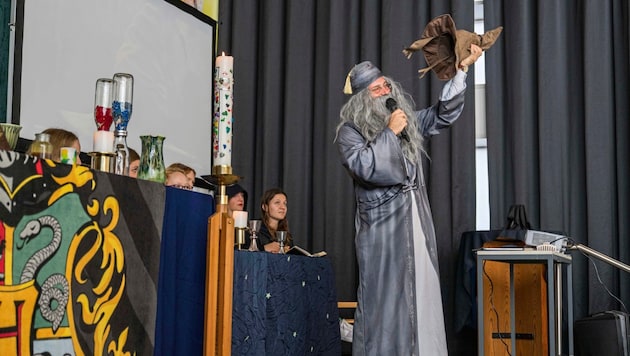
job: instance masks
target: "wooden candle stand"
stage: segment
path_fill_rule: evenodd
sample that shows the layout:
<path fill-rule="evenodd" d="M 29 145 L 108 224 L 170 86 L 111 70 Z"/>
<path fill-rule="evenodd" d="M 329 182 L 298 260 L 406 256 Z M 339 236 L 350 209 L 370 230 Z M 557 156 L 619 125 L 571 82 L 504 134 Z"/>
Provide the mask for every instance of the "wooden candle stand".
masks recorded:
<path fill-rule="evenodd" d="M 226 186 L 237 183 L 240 177 L 233 175 L 229 166 L 214 166 L 210 182 L 218 187 L 216 211 L 208 220 L 208 237 L 206 271 L 206 304 L 204 319 L 204 355 L 231 355 L 233 283 L 234 263 L 234 219 L 228 215 L 228 197 L 226 193 Z"/>

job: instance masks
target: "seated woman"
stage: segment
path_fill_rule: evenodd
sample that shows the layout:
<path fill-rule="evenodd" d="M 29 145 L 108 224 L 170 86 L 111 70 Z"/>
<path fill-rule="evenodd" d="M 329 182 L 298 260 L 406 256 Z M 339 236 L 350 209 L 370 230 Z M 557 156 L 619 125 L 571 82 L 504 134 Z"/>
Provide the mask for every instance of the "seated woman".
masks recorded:
<path fill-rule="evenodd" d="M 265 251 L 275 253 L 279 253 L 280 245 L 276 238 L 276 231 L 287 231 L 287 237 L 285 243 L 285 251 L 288 250 L 292 243 L 292 238 L 289 229 L 287 217 L 288 208 L 287 205 L 287 194 L 278 188 L 273 188 L 266 191 L 261 198 L 262 224 L 258 237 L 259 248 L 263 246 Z"/>
<path fill-rule="evenodd" d="M 181 163 L 173 163 L 167 167 L 165 172 L 166 176 L 164 185 L 171 186 L 182 189 L 191 190 L 193 189 L 195 178 L 196 173 L 194 169 L 188 166 Z"/>
<path fill-rule="evenodd" d="M 133 149 L 129 147 L 128 149 L 129 151 L 129 159 L 130 163 L 129 174 L 130 177 L 137 178 L 139 170 L 140 162 L 140 155 Z"/>
<path fill-rule="evenodd" d="M 62 147 L 71 147 L 75 148 L 77 157 L 77 165 L 81 165 L 80 154 L 81 150 L 81 146 L 78 137 L 72 132 L 68 131 L 64 129 L 56 128 L 49 128 L 41 132 L 48 134 L 50 138 L 49 140 L 52 147 L 52 151 L 51 158 L 53 161 L 60 162 L 61 160 L 61 155 L 60 151 Z M 31 144 L 31 147 L 27 150 L 26 154 L 30 154 L 33 148 L 33 144 Z"/>
<path fill-rule="evenodd" d="M 226 187 L 226 193 L 228 197 L 228 213 L 231 217 L 233 211 L 246 211 L 247 201 L 247 192 L 240 184 L 235 184 Z"/>
<path fill-rule="evenodd" d="M 247 211 L 247 199 L 248 195 L 246 190 L 242 186 L 238 184 L 234 184 L 226 187 L 226 194 L 228 198 L 227 208 L 227 212 L 229 216 L 234 217 L 233 212 L 238 211 Z M 245 249 L 249 249 L 251 241 L 249 234 L 245 234 L 244 244 L 240 247 Z M 215 191 L 215 196 L 217 194 Z"/>

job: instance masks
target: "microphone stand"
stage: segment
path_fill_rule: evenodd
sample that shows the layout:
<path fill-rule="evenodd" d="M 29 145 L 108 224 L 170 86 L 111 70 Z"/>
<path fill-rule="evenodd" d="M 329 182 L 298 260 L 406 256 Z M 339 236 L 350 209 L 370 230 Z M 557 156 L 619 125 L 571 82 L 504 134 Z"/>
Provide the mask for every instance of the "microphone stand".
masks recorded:
<path fill-rule="evenodd" d="M 586 254 L 597 258 L 600 260 L 605 262 L 626 272 L 630 273 L 630 266 L 619 261 L 611 257 L 597 251 L 582 244 L 576 244 L 570 243 L 572 244 L 567 245 L 567 249 L 574 250 L 578 250 Z"/>

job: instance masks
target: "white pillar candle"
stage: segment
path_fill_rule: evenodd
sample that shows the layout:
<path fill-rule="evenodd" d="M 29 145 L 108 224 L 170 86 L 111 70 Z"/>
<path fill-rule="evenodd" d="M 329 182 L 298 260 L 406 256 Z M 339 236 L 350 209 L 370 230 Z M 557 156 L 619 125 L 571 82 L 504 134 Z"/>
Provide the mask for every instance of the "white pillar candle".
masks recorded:
<path fill-rule="evenodd" d="M 236 228 L 247 228 L 248 214 L 246 211 L 233 211 L 234 224 Z"/>
<path fill-rule="evenodd" d="M 111 131 L 97 130 L 99 131 L 94 132 L 93 139 L 93 152 L 106 153 L 110 153 L 114 152 L 113 147 L 114 137 L 114 133 Z"/>
<path fill-rule="evenodd" d="M 215 68 L 214 99 L 213 136 L 213 166 L 231 166 L 232 141 L 233 111 L 233 57 L 223 55 L 216 57 Z"/>

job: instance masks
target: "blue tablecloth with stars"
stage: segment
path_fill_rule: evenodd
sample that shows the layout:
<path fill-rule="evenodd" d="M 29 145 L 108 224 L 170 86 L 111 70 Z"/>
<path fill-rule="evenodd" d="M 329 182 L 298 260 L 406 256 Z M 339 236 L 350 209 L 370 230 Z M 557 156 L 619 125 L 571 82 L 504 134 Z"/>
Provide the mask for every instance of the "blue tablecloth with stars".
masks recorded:
<path fill-rule="evenodd" d="M 295 255 L 280 255 L 261 252 L 235 251 L 233 311 L 232 355 L 340 355 L 341 349 L 339 322 L 334 276 L 331 261 L 326 257 L 315 258 Z"/>

